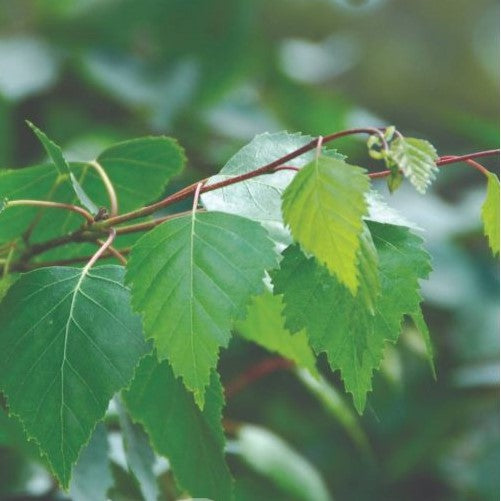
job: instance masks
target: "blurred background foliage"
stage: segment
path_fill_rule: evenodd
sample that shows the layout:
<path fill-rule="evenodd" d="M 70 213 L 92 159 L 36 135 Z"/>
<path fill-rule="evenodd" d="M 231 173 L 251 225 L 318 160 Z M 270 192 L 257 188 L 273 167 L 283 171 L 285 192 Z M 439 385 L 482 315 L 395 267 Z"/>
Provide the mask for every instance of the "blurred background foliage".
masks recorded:
<path fill-rule="evenodd" d="M 491 0 L 153 0 L 0 0 L 0 166 L 17 168 L 41 161 L 42 151 L 23 120 L 30 119 L 61 144 L 72 160 L 87 160 L 113 141 L 149 134 L 167 134 L 178 138 L 188 152 L 189 168 L 171 189 L 217 171 L 235 151 L 258 133 L 285 129 L 315 135 L 357 126 L 395 124 L 405 134 L 428 138 L 442 154 L 458 154 L 499 146 L 499 2 Z M 237 479 L 238 500 L 464 500 L 499 499 L 499 271 L 481 234 L 479 212 L 485 189 L 484 179 L 463 165 L 444 169 L 430 194 L 423 197 L 403 188 L 388 201 L 421 227 L 436 269 L 424 287 L 427 317 L 436 349 L 438 380 L 433 382 L 417 332 L 408 324 L 397 346 L 389 346 L 365 415 L 357 418 L 335 374 L 320 384 L 295 371 L 276 371 L 230 397 L 225 415 L 231 422 L 253 423 L 229 443 L 229 458 Z M 0 411 L 0 499 L 63 499 L 17 425 Z M 235 340 L 223 355 L 220 367 L 225 382 L 234 383 L 248 369 L 271 355 L 241 340 Z M 140 492 L 120 461 L 120 441 L 109 435 L 116 487 L 109 494 L 114 499 L 140 499 Z M 353 162 L 369 167 L 363 140 L 346 138 L 335 145 Z M 159 461 L 158 470 L 165 497 L 171 499 L 168 466 Z M 486 161 L 486 166 L 496 171 L 496 161 Z"/>

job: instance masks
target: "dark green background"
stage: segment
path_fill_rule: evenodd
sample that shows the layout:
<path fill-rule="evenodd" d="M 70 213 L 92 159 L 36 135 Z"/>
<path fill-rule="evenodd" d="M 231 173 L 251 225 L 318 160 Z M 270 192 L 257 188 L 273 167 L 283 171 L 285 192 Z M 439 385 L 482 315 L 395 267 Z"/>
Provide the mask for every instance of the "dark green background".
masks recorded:
<path fill-rule="evenodd" d="M 150 134 L 167 134 L 178 138 L 187 150 L 190 168 L 178 183 L 187 183 L 217 171 L 234 152 L 257 133 L 284 129 L 317 135 L 355 126 L 395 124 L 403 133 L 429 139 L 442 154 L 457 154 L 499 146 L 499 3 L 495 0 L 212 0 L 0 0 L 0 167 L 19 167 L 40 161 L 43 152 L 23 120 L 30 119 L 61 144 L 72 159 L 86 160 L 116 140 Z M 235 396 L 228 404 L 227 417 L 263 425 L 286 440 L 319 469 L 336 500 L 493 500 L 499 497 L 499 346 L 499 271 L 481 234 L 479 211 L 485 188 L 483 178 L 463 165 L 444 169 L 430 194 L 423 197 L 404 187 L 389 202 L 421 226 L 436 269 L 425 287 L 426 311 L 437 352 L 438 382 L 432 380 L 415 333 L 407 328 L 397 347 L 389 347 L 361 425 L 368 437 L 370 453 L 355 446 L 344 429 L 288 372 L 276 373 Z M 12 495 L 44 495 L 44 474 L 30 463 L 29 450 L 0 448 L 0 500 Z M 231 464 L 239 476 L 239 500 L 292 499 L 235 460 Z M 224 354 L 220 369 L 226 382 L 268 354 L 239 340 Z M 335 144 L 354 163 L 377 168 L 364 154 L 364 141 L 350 138 Z M 25 481 L 29 478 L 43 482 L 38 490 Z M 486 166 L 497 171 L 497 161 L 488 160 Z"/>

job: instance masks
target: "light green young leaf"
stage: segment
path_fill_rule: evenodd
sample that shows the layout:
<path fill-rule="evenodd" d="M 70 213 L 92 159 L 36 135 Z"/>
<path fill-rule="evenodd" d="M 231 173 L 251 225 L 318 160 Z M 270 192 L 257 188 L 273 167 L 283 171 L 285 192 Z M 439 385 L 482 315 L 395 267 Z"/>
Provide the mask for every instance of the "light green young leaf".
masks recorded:
<path fill-rule="evenodd" d="M 260 345 L 271 352 L 275 352 L 294 362 L 300 367 L 305 367 L 314 377 L 319 377 L 315 361 L 315 357 L 309 345 L 306 333 L 302 331 L 292 335 L 283 325 L 282 311 L 283 307 L 281 296 L 274 296 L 269 290 L 258 296 L 254 297 L 248 308 L 245 320 L 240 320 L 235 323 L 235 328 L 245 338 Z"/>
<path fill-rule="evenodd" d="M 187 392 L 181 381 L 175 377 L 168 363 L 157 361 L 155 355 L 149 355 L 142 360 L 130 387 L 123 396 L 132 418 L 143 425 L 157 453 L 168 458 L 178 483 L 194 497 L 231 501 L 233 497 L 233 483 L 224 458 L 224 438 L 221 421 L 224 402 L 222 388 L 216 372 L 212 372 L 207 392 L 207 404 L 202 412 L 196 405 L 191 394 Z"/>
<path fill-rule="evenodd" d="M 117 266 L 100 266 L 87 271 L 81 269 L 59 267 L 38 269 L 23 275 L 12 285 L 0 306 L 0 387 L 7 397 L 9 410 L 21 420 L 29 437 L 36 441 L 63 488 L 68 488 L 72 468 L 82 447 L 89 439 L 95 425 L 104 415 L 112 395 L 128 384 L 139 358 L 150 349 L 142 334 L 140 318 L 133 313 L 129 305 L 129 291 L 122 285 L 123 269 Z"/>
<path fill-rule="evenodd" d="M 240 215 L 258 221 L 269 231 L 270 235 L 275 241 L 287 245 L 291 242 L 290 236 L 283 222 L 281 210 L 281 196 L 284 190 L 294 177 L 294 172 L 285 170 L 252 178 L 245 181 L 216 190 L 202 194 L 201 199 L 205 207 L 211 211 L 215 210 Z M 248 172 L 263 166 L 305 145 L 314 139 L 309 136 L 298 134 L 291 134 L 283 132 L 259 134 L 254 139 L 235 154 L 221 170 L 218 175 L 210 177 L 207 186 Z M 314 159 L 315 153 L 310 151 L 286 163 L 299 168 Z M 343 158 L 332 151 L 330 154 Z"/>
<path fill-rule="evenodd" d="M 494 256 L 499 254 L 500 246 L 500 185 L 499 180 L 494 173 L 489 173 L 486 198 L 483 205 L 481 214 L 484 227 L 484 233 L 488 239 L 490 247 Z"/>
<path fill-rule="evenodd" d="M 372 388 L 372 372 L 378 368 L 382 357 L 385 341 L 396 342 L 401 330 L 401 322 L 404 315 L 415 313 L 420 306 L 419 279 L 426 278 L 430 270 L 429 257 L 422 247 L 422 240 L 403 227 L 368 223 L 379 257 L 379 274 L 381 286 L 381 293 L 376 302 L 373 314 L 369 311 L 360 295 L 354 297 L 323 267 L 314 259 L 305 257 L 297 246 L 290 247 L 285 251 L 280 270 L 272 273 L 275 294 L 284 294 L 286 326 L 293 332 L 306 328 L 312 347 L 317 353 L 326 352 L 331 368 L 340 370 L 347 391 L 353 394 L 355 406 L 361 414 L 365 406 L 367 393 Z"/>
<path fill-rule="evenodd" d="M 276 435 L 261 427 L 250 425 L 241 425 L 237 433 L 237 439 L 232 447 L 238 454 L 252 469 L 268 478 L 292 498 L 304 501 L 328 501 L 332 499 L 323 478 L 313 464 L 307 460 Z"/>
<path fill-rule="evenodd" d="M 306 252 L 313 254 L 321 264 L 325 265 L 354 295 L 358 289 L 357 254 L 360 247 L 360 238 L 363 228 L 363 218 L 367 212 L 365 195 L 369 187 L 369 179 L 363 169 L 346 164 L 343 160 L 322 156 L 308 164 L 298 173 L 283 194 L 282 209 L 285 221 L 289 225 L 294 238 Z"/>
<path fill-rule="evenodd" d="M 359 295 L 370 313 L 374 315 L 374 309 L 381 291 L 380 279 L 378 269 L 378 254 L 369 229 L 364 221 L 362 232 L 360 238 L 360 248 L 358 252 L 358 269 L 360 286 L 357 295 Z"/>
<path fill-rule="evenodd" d="M 143 314 L 144 329 L 147 337 L 153 339 L 160 358 L 169 360 L 176 376 L 181 376 L 187 388 L 194 392 L 196 402 L 203 408 L 205 388 L 209 383 L 211 369 L 216 366 L 219 348 L 228 344 L 234 319 L 245 315 L 245 307 L 251 296 L 260 293 L 263 289 L 264 271 L 276 265 L 276 255 L 264 229 L 256 222 L 235 215 L 207 211 L 167 221 L 142 237 L 133 248 L 128 265 L 126 280 L 131 285 L 133 307 Z"/>
<path fill-rule="evenodd" d="M 117 404 L 120 427 L 122 432 L 123 442 L 127 464 L 130 472 L 136 479 L 140 490 L 145 501 L 158 501 L 159 491 L 156 477 L 153 468 L 155 461 L 155 455 L 151 447 L 147 436 L 141 425 L 132 422 L 122 404 L 116 397 L 113 401 Z"/>
<path fill-rule="evenodd" d="M 73 470 L 69 493 L 72 501 L 105 501 L 108 499 L 107 494 L 113 483 L 108 456 L 108 451 L 107 432 L 105 426 L 100 423 L 95 429 L 89 442 L 82 451 L 76 464 Z"/>
<path fill-rule="evenodd" d="M 435 178 L 438 171 L 435 161 L 439 158 L 432 144 L 425 140 L 406 137 L 396 139 L 391 143 L 389 161 L 393 161 L 419 192 L 424 194 L 429 186 Z"/>
<path fill-rule="evenodd" d="M 71 183 L 73 190 L 81 204 L 92 214 L 95 215 L 99 210 L 95 203 L 91 200 L 84 190 L 71 170 L 69 165 L 63 155 L 61 148 L 55 143 L 49 139 L 47 135 L 30 122 L 26 122 L 33 131 L 42 144 L 46 152 L 54 164 L 60 176 L 67 177 Z"/>

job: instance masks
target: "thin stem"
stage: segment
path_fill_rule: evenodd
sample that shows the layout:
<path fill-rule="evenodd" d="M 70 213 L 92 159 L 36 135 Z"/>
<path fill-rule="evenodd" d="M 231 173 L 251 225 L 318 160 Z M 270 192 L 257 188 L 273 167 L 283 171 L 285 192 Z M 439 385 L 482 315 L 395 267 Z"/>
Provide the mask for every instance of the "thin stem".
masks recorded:
<path fill-rule="evenodd" d="M 107 250 L 109 254 L 113 255 L 121 264 L 125 266 L 127 262 L 126 258 L 116 249 L 111 245 L 110 245 Z M 101 245 L 104 245 L 104 241 L 99 239 L 98 241 L 97 239 L 97 243 Z"/>
<path fill-rule="evenodd" d="M 68 234 L 40 243 L 29 246 L 20 258 L 20 261 L 25 263 L 34 256 L 41 254 L 51 249 L 75 242 L 93 242 L 102 235 L 102 232 L 92 231 L 81 229 Z"/>
<path fill-rule="evenodd" d="M 8 275 L 11 262 L 15 247 L 15 245 L 12 245 L 9 250 L 8 254 L 3 265 L 3 276 L 4 278 Z"/>
<path fill-rule="evenodd" d="M 200 189 L 200 193 L 204 193 L 228 186 L 234 184 L 268 173 L 273 173 L 274 169 L 291 160 L 298 157 L 303 154 L 316 148 L 319 140 L 315 138 L 304 146 L 259 168 L 237 176 L 215 183 L 209 185 L 205 184 L 208 179 L 204 179 L 185 188 L 177 192 L 154 204 L 118 216 L 112 217 L 95 226 L 101 228 L 107 228 L 123 222 L 152 214 L 158 210 L 190 197 L 195 191 L 200 181 L 205 185 Z M 376 134 L 380 136 L 384 146 L 388 147 L 383 134 L 376 128 L 355 128 L 331 134 L 323 137 L 322 143 L 324 144 L 345 136 L 363 133 L 364 134 Z"/>
<path fill-rule="evenodd" d="M 83 269 L 82 272 L 82 276 L 86 274 L 89 270 L 102 256 L 111 245 L 116 236 L 116 231 L 113 227 L 109 231 L 109 235 L 105 242 L 103 242 L 101 246 L 97 251 L 91 258 Z"/>
<path fill-rule="evenodd" d="M 87 163 L 94 168 L 101 178 L 106 189 L 110 203 L 110 212 L 111 216 L 116 216 L 118 213 L 118 199 L 113 185 L 105 170 L 102 167 L 97 161 L 98 160 L 94 160 Z"/>
<path fill-rule="evenodd" d="M 483 173 L 486 177 L 489 173 L 487 169 L 476 162 L 469 162 L 473 160 L 471 159 L 478 158 L 499 155 L 500 151 L 499 149 L 493 149 L 469 154 L 461 156 L 443 156 L 439 158 L 436 162 L 436 166 L 442 166 L 451 164 L 455 163 L 466 162 L 471 166 Z M 379 178 L 383 178 L 389 176 L 391 173 L 390 169 L 378 172 L 368 174 L 371 179 Z"/>
<path fill-rule="evenodd" d="M 71 258 L 58 260 L 37 262 L 35 263 L 15 263 L 11 268 L 12 271 L 28 271 L 39 268 L 43 267 L 64 266 L 81 263 L 87 262 L 91 259 L 93 255 L 86 255 L 84 256 L 78 256 Z M 117 249 L 117 250 L 123 257 L 131 252 L 131 247 L 125 247 L 127 248 Z M 114 256 L 108 248 L 107 250 L 101 257 L 101 259 L 106 258 Z"/>
<path fill-rule="evenodd" d="M 276 371 L 291 369 L 295 364 L 291 361 L 281 357 L 271 357 L 263 360 L 252 366 L 244 372 L 228 383 L 225 387 L 225 395 L 227 399 L 231 398 L 256 381 Z"/>
<path fill-rule="evenodd" d="M 471 159 L 499 155 L 500 151 L 499 149 L 493 149 L 491 150 L 487 150 L 464 155 L 460 156 L 448 156 L 442 157 L 435 163 L 440 166 L 464 161 Z"/>
<path fill-rule="evenodd" d="M 25 200 L 21 199 L 19 200 L 15 200 L 7 201 L 5 204 L 6 207 L 23 206 L 34 206 L 48 208 L 62 209 L 74 212 L 82 216 L 89 223 L 93 223 L 94 219 L 92 215 L 84 209 L 80 207 L 70 204 L 49 201 L 39 200 Z"/>
<path fill-rule="evenodd" d="M 194 214 L 197 210 L 199 200 L 200 192 L 200 191 L 203 186 L 204 182 L 199 182 L 196 187 L 195 191 L 194 196 L 192 207 L 192 214 Z"/>
<path fill-rule="evenodd" d="M 300 169 L 300 168 L 292 166 L 280 166 L 282 167 L 278 167 L 272 172 L 277 172 L 279 171 L 286 170 L 298 172 Z"/>
<path fill-rule="evenodd" d="M 172 214 L 159 218 L 155 219 L 151 221 L 124 226 L 117 228 L 117 235 L 133 233 L 137 232 L 146 231 L 155 227 L 161 224 L 166 221 L 186 216 L 192 214 L 192 210 Z M 205 209 L 198 209 L 196 213 L 205 212 Z"/>

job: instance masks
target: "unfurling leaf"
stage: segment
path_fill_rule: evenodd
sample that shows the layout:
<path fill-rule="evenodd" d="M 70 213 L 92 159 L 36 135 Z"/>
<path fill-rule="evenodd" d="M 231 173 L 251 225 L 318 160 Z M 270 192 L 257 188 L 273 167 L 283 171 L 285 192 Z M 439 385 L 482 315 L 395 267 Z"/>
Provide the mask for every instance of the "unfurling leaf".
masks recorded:
<path fill-rule="evenodd" d="M 233 497 L 233 483 L 224 458 L 224 438 L 221 421 L 224 402 L 222 388 L 216 372 L 212 372 L 207 390 L 207 404 L 202 412 L 180 380 L 176 378 L 167 362 L 158 362 L 154 354 L 146 357 L 141 361 L 131 386 L 124 394 L 124 399 L 133 419 L 141 423 L 148 434 L 157 453 L 168 458 L 175 476 L 180 485 L 194 497 L 199 497 L 231 501 Z"/>
<path fill-rule="evenodd" d="M 116 266 L 100 266 L 86 272 L 81 269 L 61 267 L 43 268 L 24 274 L 12 285 L 0 306 L 0 387 L 7 397 L 10 412 L 19 417 L 29 437 L 35 439 L 63 487 L 68 488 L 72 468 L 82 447 L 87 443 L 96 424 L 103 417 L 112 395 L 129 383 L 139 359 L 150 349 L 142 334 L 140 318 L 131 311 L 129 292 L 122 284 L 123 268 Z"/>
<path fill-rule="evenodd" d="M 363 218 L 367 212 L 365 195 L 369 187 L 369 179 L 363 169 L 346 164 L 343 160 L 322 156 L 310 163 L 297 173 L 294 179 L 284 192 L 282 207 L 284 219 L 291 229 L 292 235 L 305 251 L 312 254 L 323 264 L 355 295 L 359 282 L 357 266 L 357 253 L 360 247 L 360 237 L 363 227 Z"/>
<path fill-rule="evenodd" d="M 203 408 L 205 388 L 209 383 L 211 369 L 216 366 L 219 348 L 227 345 L 230 338 L 232 322 L 245 314 L 245 308 L 252 295 L 259 294 L 262 290 L 265 270 L 273 267 L 277 262 L 272 242 L 258 223 L 238 216 L 216 212 L 207 212 L 190 215 L 165 222 L 141 238 L 133 248 L 129 262 L 126 278 L 132 289 L 132 299 L 134 308 L 143 314 L 146 337 L 153 338 L 160 359 L 168 359 L 176 376 L 182 376 L 185 386 L 195 393 L 196 402 Z"/>
<path fill-rule="evenodd" d="M 500 247 L 500 185 L 499 180 L 493 172 L 488 174 L 487 194 L 483 205 L 481 214 L 484 227 L 484 233 L 488 239 L 490 247 L 494 256 L 499 253 Z"/>
<path fill-rule="evenodd" d="M 293 332 L 305 328 L 314 349 L 317 353 L 326 352 L 331 368 L 340 370 L 347 391 L 353 394 L 355 406 L 361 414 L 365 406 L 367 392 L 371 390 L 372 372 L 379 367 L 382 358 L 385 341 L 396 341 L 400 333 L 401 322 L 404 314 L 411 314 L 418 311 L 421 299 L 419 292 L 419 279 L 426 278 L 430 270 L 429 256 L 422 248 L 422 240 L 410 232 L 407 228 L 375 223 L 368 223 L 379 256 L 379 278 L 381 285 L 381 292 L 376 301 L 373 315 L 369 310 L 360 294 L 354 297 L 323 267 L 314 259 L 306 257 L 296 245 L 285 250 L 280 270 L 272 272 L 275 293 L 284 295 L 285 326 Z"/>
<path fill-rule="evenodd" d="M 438 168 L 435 162 L 438 158 L 437 152 L 431 143 L 425 140 L 406 137 L 396 139 L 391 143 L 389 160 L 395 164 L 410 181 L 415 187 L 417 191 L 424 194 L 429 186 L 435 178 Z"/>

